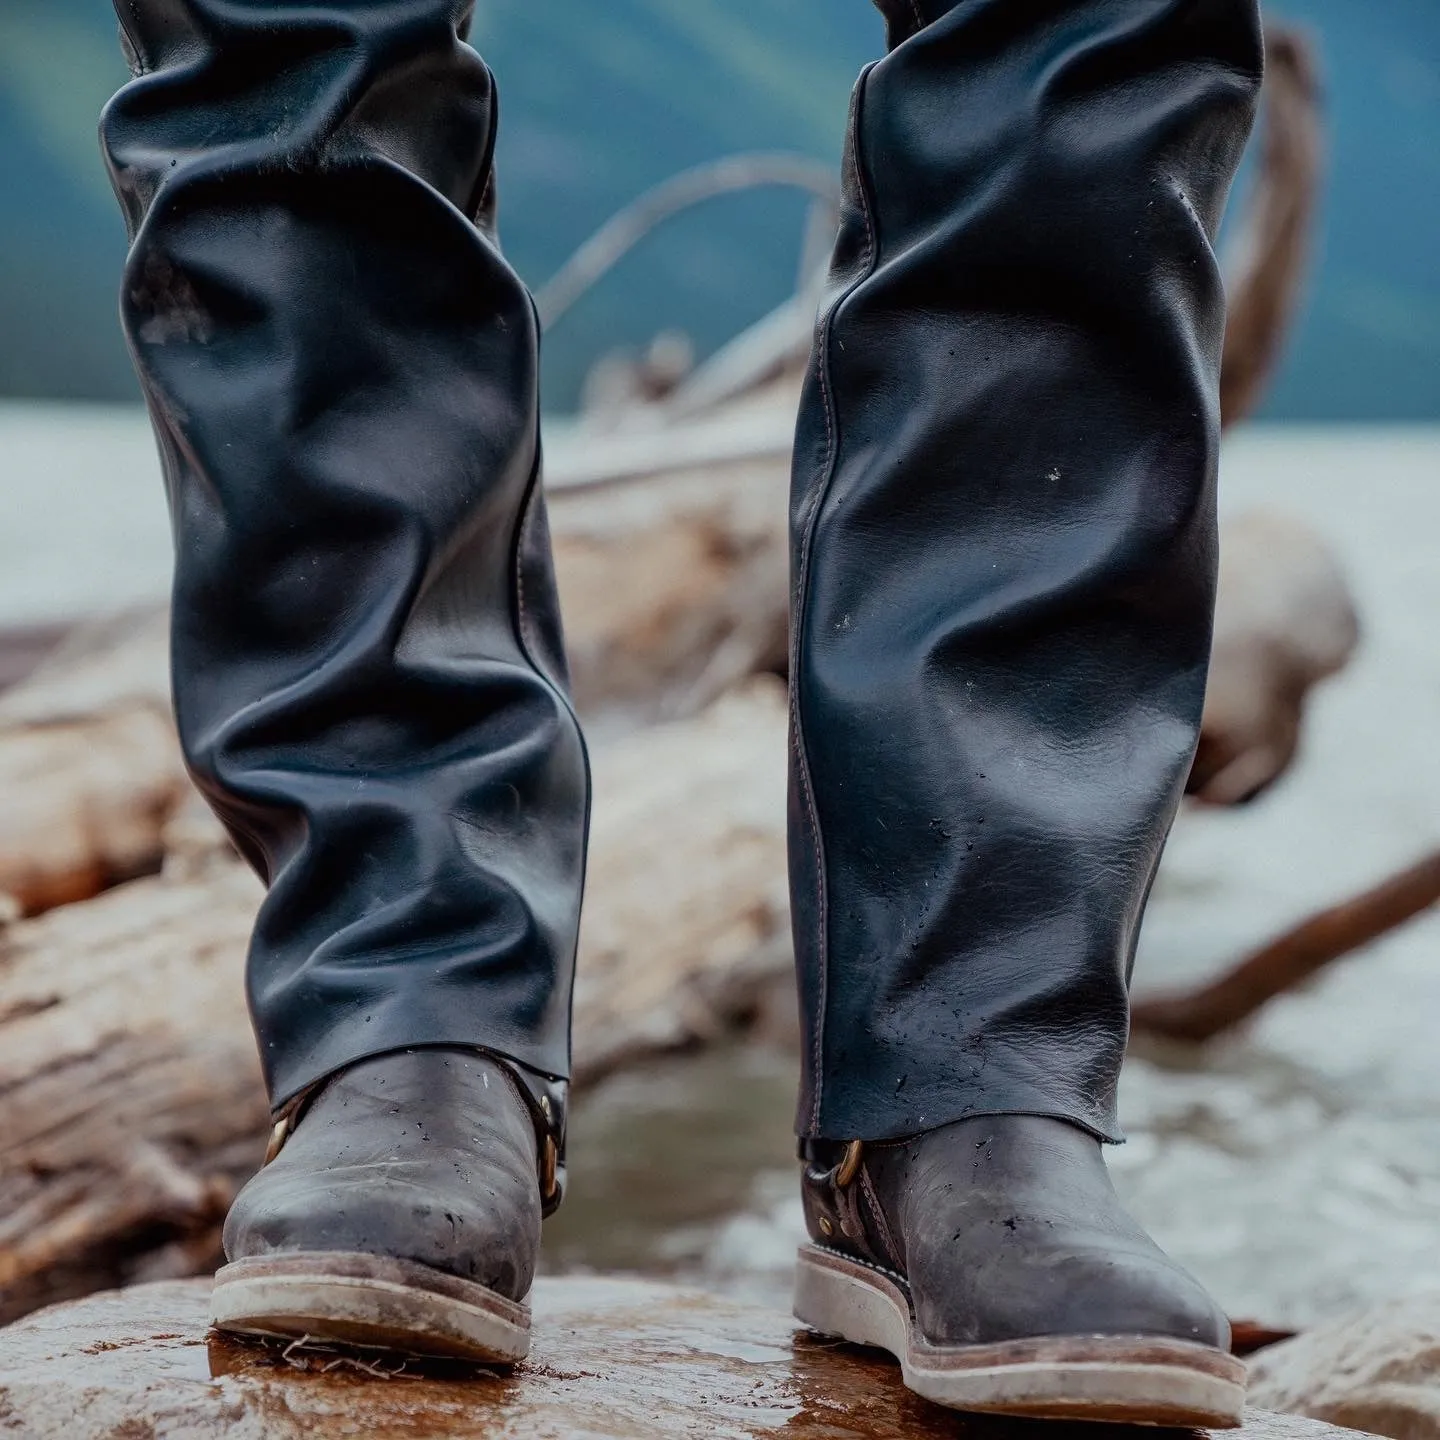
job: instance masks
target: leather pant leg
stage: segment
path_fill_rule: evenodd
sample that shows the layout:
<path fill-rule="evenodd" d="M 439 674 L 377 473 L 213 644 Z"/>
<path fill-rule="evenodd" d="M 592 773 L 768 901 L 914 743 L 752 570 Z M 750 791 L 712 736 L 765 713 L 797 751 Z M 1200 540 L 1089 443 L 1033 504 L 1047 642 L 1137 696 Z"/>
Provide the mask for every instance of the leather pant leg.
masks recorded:
<path fill-rule="evenodd" d="M 798 426 L 792 495 L 793 583 L 791 870 L 806 1065 L 797 1126 L 806 1138 L 884 1140 L 986 1112 L 1051 1114 L 1116 1139 L 1115 1086 L 1127 1035 L 1127 985 L 1141 913 L 1195 746 L 1207 666 L 1215 568 L 1214 494 L 1223 295 L 1211 244 L 1252 118 L 1263 63 L 1255 0 L 885 0 L 892 50 L 859 79 L 850 120 L 841 229 Z"/>
<path fill-rule="evenodd" d="M 496 106 L 490 72 L 465 42 L 470 0 L 121 0 L 117 5 L 135 76 L 104 114 L 102 140 L 132 238 L 122 295 L 123 321 L 158 436 L 175 533 L 173 668 L 179 734 L 194 778 L 268 888 L 249 952 L 248 993 L 270 1091 L 277 1107 L 319 1079 L 366 1056 L 416 1044 L 480 1046 L 521 1063 L 534 1100 L 559 1108 L 569 1064 L 569 1006 L 589 797 L 584 747 L 569 703 L 538 467 L 537 325 L 529 295 L 500 252 L 488 218 Z"/>

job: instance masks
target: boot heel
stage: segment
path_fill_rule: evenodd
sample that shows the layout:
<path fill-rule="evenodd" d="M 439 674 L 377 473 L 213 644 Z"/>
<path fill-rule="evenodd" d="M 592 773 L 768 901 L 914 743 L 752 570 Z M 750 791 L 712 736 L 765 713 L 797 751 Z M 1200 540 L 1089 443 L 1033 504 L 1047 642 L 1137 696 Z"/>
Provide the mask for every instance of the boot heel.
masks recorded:
<path fill-rule="evenodd" d="M 797 1260 L 793 1313 L 800 1322 L 820 1334 L 841 1338 L 851 1343 L 884 1349 L 903 1362 L 909 1348 L 911 1306 L 908 1297 L 897 1282 L 879 1272 L 830 1254 L 816 1245 L 801 1248 Z"/>

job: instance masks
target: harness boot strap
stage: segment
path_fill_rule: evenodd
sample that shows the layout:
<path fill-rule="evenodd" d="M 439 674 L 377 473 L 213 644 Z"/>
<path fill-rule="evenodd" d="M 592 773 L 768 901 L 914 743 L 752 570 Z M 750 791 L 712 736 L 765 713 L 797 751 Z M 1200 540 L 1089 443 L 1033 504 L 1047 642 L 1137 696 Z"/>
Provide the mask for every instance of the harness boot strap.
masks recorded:
<path fill-rule="evenodd" d="M 547 1218 L 558 1209 L 563 1200 L 566 1176 L 564 1123 L 566 1112 L 567 1082 L 535 1074 L 502 1055 L 478 1049 L 474 1052 L 499 1064 L 513 1084 L 517 1094 L 529 1113 L 536 1132 L 537 1150 L 537 1179 L 543 1214 Z M 273 1125 L 262 1163 L 267 1166 L 279 1155 L 313 1099 L 322 1091 L 333 1076 L 327 1076 L 296 1095 L 273 1114 Z"/>

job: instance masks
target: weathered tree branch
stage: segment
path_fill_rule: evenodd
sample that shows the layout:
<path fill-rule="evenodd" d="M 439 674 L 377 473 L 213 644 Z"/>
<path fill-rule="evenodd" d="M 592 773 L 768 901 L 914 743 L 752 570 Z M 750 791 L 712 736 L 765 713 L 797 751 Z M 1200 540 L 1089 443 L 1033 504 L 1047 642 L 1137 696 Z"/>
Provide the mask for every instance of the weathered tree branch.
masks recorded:
<path fill-rule="evenodd" d="M 1308 980 L 1327 965 L 1374 940 L 1440 902 L 1440 851 L 1436 851 L 1363 893 L 1316 914 L 1257 950 L 1216 980 L 1191 991 L 1138 1000 L 1131 1010 L 1134 1031 L 1189 1041 L 1206 1041 L 1245 1021 L 1271 1000 Z"/>

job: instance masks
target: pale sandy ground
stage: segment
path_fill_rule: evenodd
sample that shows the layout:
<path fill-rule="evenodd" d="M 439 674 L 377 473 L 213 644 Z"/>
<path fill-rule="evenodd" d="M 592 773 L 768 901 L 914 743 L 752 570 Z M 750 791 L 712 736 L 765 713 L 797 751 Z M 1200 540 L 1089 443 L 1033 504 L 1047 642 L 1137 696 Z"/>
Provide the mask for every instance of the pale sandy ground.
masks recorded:
<path fill-rule="evenodd" d="M 1131 1062 L 1123 1090 L 1132 1143 L 1114 1154 L 1117 1182 L 1144 1220 L 1213 1287 L 1233 1313 L 1302 1323 L 1352 1300 L 1440 1287 L 1440 912 L 1433 912 L 1270 1010 L 1250 1032 L 1214 1049 L 1203 1072 Z M 1224 456 L 1221 505 L 1229 512 L 1261 504 L 1301 513 L 1336 547 L 1357 592 L 1365 637 L 1358 660 L 1315 699 L 1301 763 L 1275 793 L 1244 812 L 1184 814 L 1173 837 L 1141 945 L 1140 985 L 1199 977 L 1303 913 L 1357 889 L 1440 842 L 1440 642 L 1440 427 L 1428 429 L 1254 428 L 1235 436 Z M 170 545 L 153 447 L 138 413 L 0 405 L 0 625 L 49 619 L 163 596 Z M 749 1211 L 716 1228 L 701 1269 L 739 1289 L 779 1296 L 799 1222 L 790 1173 L 761 1174 Z"/>

